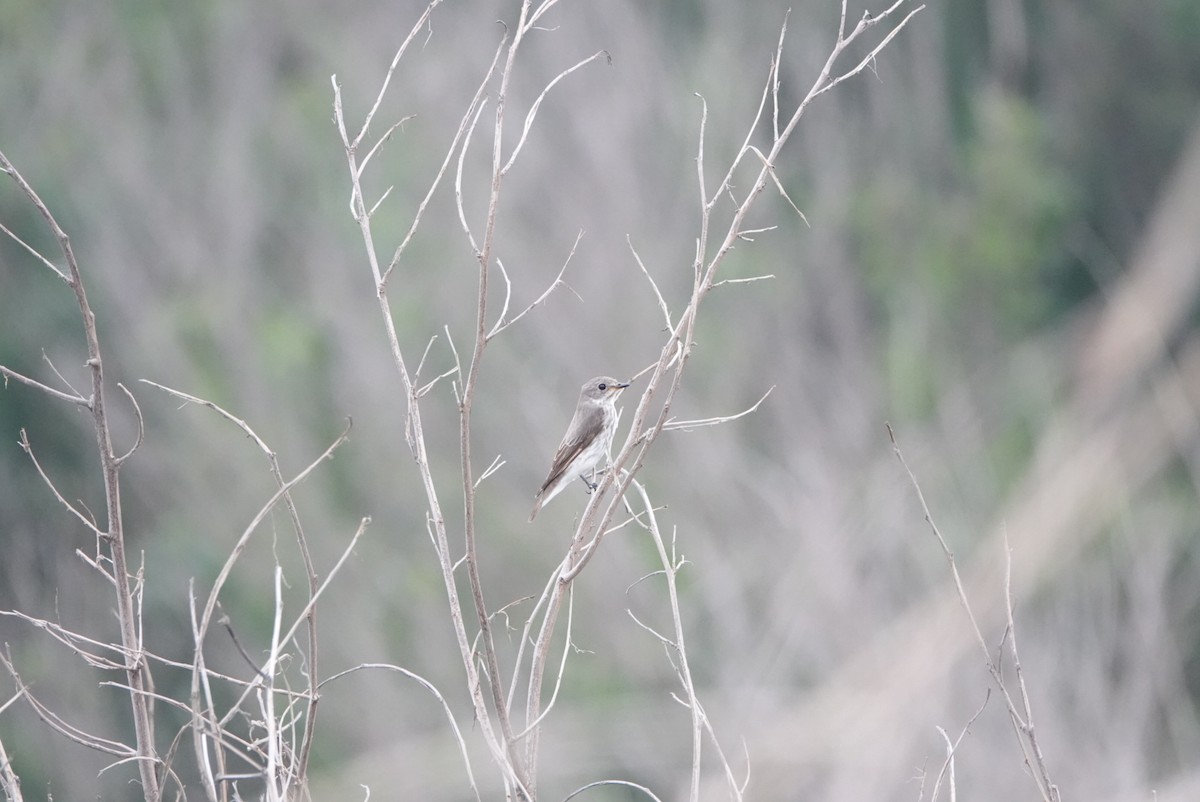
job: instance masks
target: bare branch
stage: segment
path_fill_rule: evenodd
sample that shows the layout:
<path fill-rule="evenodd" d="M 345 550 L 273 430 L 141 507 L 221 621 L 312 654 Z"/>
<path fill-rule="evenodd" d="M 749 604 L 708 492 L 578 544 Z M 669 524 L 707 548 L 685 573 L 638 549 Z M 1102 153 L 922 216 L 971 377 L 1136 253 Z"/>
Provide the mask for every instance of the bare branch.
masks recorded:
<path fill-rule="evenodd" d="M 390 195 L 395 186 L 388 186 L 388 187 L 379 198 L 366 213 L 368 217 L 373 217 L 379 207 Z"/>
<path fill-rule="evenodd" d="M 910 11 L 856 66 L 835 78 L 830 78 L 827 72 L 823 74 L 826 80 L 819 88 L 814 87 L 806 101 L 825 93 L 844 81 L 858 74 L 874 61 L 876 57 L 907 24 L 915 14 L 924 9 L 926 5 L 920 5 Z M 889 9 L 874 17 L 865 14 L 849 37 L 839 43 L 833 56 L 839 55 L 842 49 L 866 29 L 884 20 L 907 0 L 897 0 Z"/>
<path fill-rule="evenodd" d="M 476 488 L 487 478 L 497 471 L 501 467 L 506 463 L 498 454 L 493 461 L 483 473 L 476 479 L 475 484 Z"/>
<path fill-rule="evenodd" d="M 125 668 L 130 656 L 126 650 L 120 646 L 95 640 L 74 632 L 53 621 L 34 617 L 19 611 L 0 610 L 0 615 L 12 617 L 22 620 L 42 630 L 80 657 L 90 666 L 104 670 L 121 670 Z M 85 649 L 85 645 L 100 650 L 106 650 L 116 653 L 120 659 L 111 659 Z"/>
<path fill-rule="evenodd" d="M 11 706 L 24 697 L 25 691 L 24 689 L 19 689 L 10 699 L 0 706 L 0 715 Z"/>
<path fill-rule="evenodd" d="M 261 450 L 270 457 L 274 457 L 275 453 L 257 434 L 246 422 L 230 413 L 215 403 L 163 385 L 148 379 L 140 379 L 141 382 L 157 388 L 188 403 L 193 403 L 211 409 L 234 424 L 256 443 Z"/>
<path fill-rule="evenodd" d="M 497 48 L 488 71 L 479 86 L 476 93 L 462 118 L 438 171 L 427 192 L 419 204 L 409 229 L 404 238 L 398 246 L 381 280 L 384 285 L 392 271 L 396 267 L 417 229 L 424 213 L 436 190 L 440 185 L 451 160 L 468 128 L 469 122 L 475 114 L 474 110 L 483 108 L 485 89 L 493 74 L 504 45 L 502 41 Z"/>
<path fill-rule="evenodd" d="M 372 158 L 392 136 L 396 130 L 417 115 L 408 115 L 395 122 L 366 154 L 359 163 L 359 172 L 362 173 Z"/>
<path fill-rule="evenodd" d="M 773 141 L 778 140 L 780 136 L 779 121 L 780 106 L 778 97 L 780 84 L 779 78 L 783 53 L 783 46 L 786 35 L 788 21 L 791 11 L 790 7 L 785 13 L 780 32 L 771 72 L 771 87 L 773 112 L 772 117 Z M 843 2 L 843 14 L 845 8 Z"/>
<path fill-rule="evenodd" d="M 33 453 L 26 431 L 23 427 L 19 435 L 19 444 L 23 451 L 28 455 L 39 475 L 61 505 L 74 515 L 90 530 L 99 538 L 107 538 L 107 533 L 101 531 L 95 522 L 82 514 L 76 507 L 66 500 L 46 473 Z"/>
<path fill-rule="evenodd" d="M 674 649 L 675 645 L 673 641 L 660 633 L 655 629 L 642 621 L 627 607 L 626 612 L 634 622 L 636 624 L 655 638 L 665 647 Z M 660 575 L 664 572 L 656 571 L 643 577 L 642 579 Z"/>
<path fill-rule="evenodd" d="M 435 385 L 443 379 L 447 377 L 459 373 L 458 366 L 451 368 L 435 377 L 426 384 L 415 390 L 415 395 L 418 399 L 422 397 L 432 390 Z"/>
<path fill-rule="evenodd" d="M 714 288 L 729 284 L 741 284 L 752 283 L 765 280 L 770 280 L 777 277 L 773 274 L 762 275 L 750 277 L 725 279 L 720 281 L 714 282 L 712 286 Z"/>
<path fill-rule="evenodd" d="M 331 457 L 334 451 L 347 440 L 350 429 L 348 425 L 341 435 L 319 456 L 298 474 L 279 488 L 261 508 L 242 533 L 214 582 L 200 620 L 198 632 L 201 643 L 210 626 L 215 609 L 218 597 L 234 565 L 243 551 L 250 537 L 262 521 L 290 489 L 300 483 L 323 462 Z"/>
<path fill-rule="evenodd" d="M 631 478 L 630 483 L 639 495 L 646 512 L 645 522 L 640 521 L 651 536 L 658 552 L 666 583 L 674 633 L 671 644 L 677 658 L 674 662 L 678 676 L 686 696 L 692 720 L 692 763 L 690 801 L 697 802 L 699 798 L 702 726 L 704 717 L 692 679 L 685 645 L 684 632 L 676 582 L 676 576 L 680 565 L 672 554 L 668 555 L 658 526 L 657 519 L 648 495 L 643 485 Z"/>
<path fill-rule="evenodd" d="M 366 115 L 359 131 L 352 142 L 347 143 L 350 149 L 356 150 L 369 129 L 370 125 L 382 102 L 393 75 L 403 55 L 420 30 L 426 26 L 434 8 L 440 4 L 443 0 L 432 0 L 428 5 L 398 49 L 386 73 L 373 105 Z"/>
<path fill-rule="evenodd" d="M 135 397 L 124 384 L 118 382 L 117 387 L 123 391 L 133 405 L 138 425 L 138 433 L 135 442 L 128 452 L 121 456 L 116 458 L 116 463 L 119 465 L 124 462 L 139 448 L 143 441 L 145 431 L 143 416 Z"/>
<path fill-rule="evenodd" d="M 756 242 L 755 238 L 749 235 L 752 235 L 776 230 L 778 226 L 769 226 L 755 229 L 744 229 L 738 232 L 737 237 L 740 240 L 748 242 Z"/>
<path fill-rule="evenodd" d="M 296 620 L 281 639 L 280 643 L 287 643 L 295 637 L 297 631 L 314 608 L 319 598 L 339 572 L 372 521 L 370 515 L 362 518 L 356 530 L 339 558 L 307 602 L 303 610 L 296 616 Z"/>
<path fill-rule="evenodd" d="M 43 348 L 42 353 L 42 358 L 61 382 L 71 390 L 76 396 L 83 397 L 83 394 L 58 370 Z M 89 400 L 89 410 L 90 408 L 90 398 Z"/>
<path fill-rule="evenodd" d="M 451 350 L 454 360 L 455 365 L 454 372 L 462 375 L 461 361 L 452 336 L 447 324 L 444 328 L 448 344 Z M 458 395 L 457 390 L 456 392 L 456 398 Z"/>
<path fill-rule="evenodd" d="M 702 209 L 707 210 L 709 205 L 704 174 L 704 148 L 707 118 L 707 103 L 704 97 L 698 93 L 694 93 L 696 97 L 700 99 L 702 104 L 700 121 L 698 126 L 699 130 L 696 162 L 697 164 L 698 184 Z M 699 269 L 698 263 L 696 267 L 697 273 Z"/>
<path fill-rule="evenodd" d="M 721 424 L 740 418 L 755 411 L 771 393 L 775 388 L 774 384 L 761 398 L 748 408 L 738 413 L 732 415 L 713 417 L 702 419 L 679 421 L 670 420 L 663 425 L 663 431 L 676 430 L 683 430 L 687 431 L 696 428 Z"/>
<path fill-rule="evenodd" d="M 437 334 L 431 336 L 425 347 L 414 374 L 414 378 L 419 377 L 422 371 L 430 350 L 437 338 Z"/>
<path fill-rule="evenodd" d="M 70 285 L 71 281 L 68 275 L 49 260 L 38 251 L 23 240 L 0 222 L 0 231 L 2 231 L 17 243 L 24 248 L 33 256 L 54 272 L 64 283 Z M 10 175 L 12 173 L 7 169 L 2 170 Z"/>
<path fill-rule="evenodd" d="M 557 4 L 558 0 L 544 0 L 541 4 L 530 17 L 524 28 L 525 31 L 532 29 L 537 21 L 548 11 Z"/>
<path fill-rule="evenodd" d="M 68 739 L 93 750 L 122 757 L 135 757 L 139 754 L 136 749 L 120 742 L 114 741 L 90 734 L 67 722 L 43 704 L 33 695 L 16 670 L 9 654 L 0 651 L 0 661 L 12 677 L 17 687 L 19 695 L 24 697 L 29 702 L 35 713 L 43 722 Z"/>
<path fill-rule="evenodd" d="M 778 190 L 780 195 L 785 199 L 806 225 L 811 228 L 809 222 L 804 214 L 792 200 L 784 188 L 773 166 L 756 146 L 749 149 L 758 156 L 763 165 L 768 169 L 769 174 Z M 776 138 L 778 138 L 778 131 L 776 130 Z M 776 128 L 777 130 L 777 118 L 776 120 Z"/>
<path fill-rule="evenodd" d="M 74 395 L 64 393 L 25 376 L 0 364 L 0 373 L 5 379 L 5 385 L 10 377 L 29 386 L 33 387 L 53 397 L 91 409 L 91 401 L 78 394 Z"/>
<path fill-rule="evenodd" d="M 512 152 L 508 161 L 500 171 L 501 175 L 507 174 L 515 162 L 525 143 L 529 132 L 542 102 L 550 90 L 560 81 L 574 72 L 603 55 L 611 66 L 612 60 L 611 56 L 606 50 L 601 50 L 586 58 L 560 73 L 548 83 L 532 105 L 525 119 L 522 132 L 517 143 Z"/>
<path fill-rule="evenodd" d="M 1031 737 L 1032 729 L 1029 721 L 1023 718 L 1014 701 L 1001 673 L 999 664 L 994 660 L 980 629 L 962 582 L 954 555 L 933 519 L 917 479 L 904 458 L 890 424 L 886 424 L 893 451 L 913 486 L 926 521 L 939 543 L 948 564 L 960 604 L 966 613 L 977 643 L 983 654 L 986 667 L 1001 694 L 1018 735 L 1018 742 L 1024 752 L 1027 738 L 1032 746 L 1037 747 Z M 1035 783 L 1044 802 L 1059 802 L 1057 788 L 1050 780 L 1039 750 L 1035 750 L 1036 769 L 1031 765 L 1031 772 Z M 1011 590 L 1006 588 L 1009 598 L 1011 603 Z M 1015 634 L 1010 631 L 1007 635 L 1011 637 Z"/>
<path fill-rule="evenodd" d="M 943 778 L 948 771 L 950 775 L 951 798 L 953 802 L 955 785 L 954 776 L 954 764 L 953 759 L 958 747 L 969 732 L 970 728 L 982 713 L 990 699 L 991 690 L 989 688 L 981 705 L 964 726 L 959 735 L 952 743 L 942 727 L 936 727 L 947 744 L 946 757 L 936 779 L 930 797 L 931 802 L 934 802 L 937 798 Z"/>
<path fill-rule="evenodd" d="M 441 693 L 433 683 L 412 671 L 396 665 L 376 663 L 364 663 L 337 673 L 320 682 L 319 688 L 343 677 L 356 672 L 369 669 L 380 669 L 397 672 L 414 680 L 428 691 L 439 703 L 453 731 L 467 774 L 468 780 L 477 800 L 481 799 L 473 774 L 468 750 L 464 739 L 450 707 Z"/>
<path fill-rule="evenodd" d="M 479 246 L 476 242 L 467 219 L 463 200 L 462 181 L 465 159 L 475 129 L 484 108 L 483 104 L 479 104 L 475 111 L 465 132 L 462 146 L 459 152 L 455 181 L 455 194 L 459 220 L 476 258 L 480 257 L 481 251 Z"/>
<path fill-rule="evenodd" d="M 1005 604 L 1007 620 L 1007 633 L 1009 641 L 1009 649 L 1018 683 L 1018 692 L 1023 705 L 1024 717 L 1010 716 L 1013 723 L 1026 737 L 1033 754 L 1033 763 L 1031 766 L 1027 755 L 1026 762 L 1044 796 L 1052 802 L 1060 802 L 1060 793 L 1058 787 L 1051 781 L 1034 727 L 1031 701 L 1028 692 L 1018 650 L 1016 628 L 1014 617 L 1011 576 L 1012 562 L 1012 549 L 1005 530 L 1004 538 L 1005 552 Z"/>
<path fill-rule="evenodd" d="M 632 244 L 631 239 L 627 234 L 627 243 L 640 269 L 650 284 L 660 310 L 663 315 L 665 323 L 665 330 L 670 331 L 673 327 L 668 307 L 656 283 L 644 264 L 640 256 Z"/>
<path fill-rule="evenodd" d="M 628 780 L 611 779 L 592 782 L 577 789 L 563 798 L 563 802 L 567 802 L 576 796 L 592 788 L 608 785 L 612 785 L 632 788 L 646 794 L 649 798 L 655 802 L 662 802 L 662 800 L 646 787 Z"/>
<path fill-rule="evenodd" d="M 554 281 L 531 303 L 510 320 L 504 320 L 508 307 L 508 294 L 507 289 L 503 310 L 500 317 L 485 338 L 489 340 L 518 321 L 534 308 L 544 302 L 557 287 L 561 285 L 568 286 L 561 280 L 574 255 L 578 245 L 584 233 L 581 229 L 577 235 L 569 253 Z M 508 287 L 508 278 L 499 259 L 496 260 Z"/>
<path fill-rule="evenodd" d="M 573 628 L 573 602 L 574 598 L 573 590 L 568 595 L 566 628 L 562 654 L 559 666 L 550 700 L 545 704 L 540 715 L 523 729 L 513 735 L 513 740 L 521 740 L 538 727 L 548 714 L 556 702 L 565 672 L 567 660 L 571 650 L 571 640 Z"/>

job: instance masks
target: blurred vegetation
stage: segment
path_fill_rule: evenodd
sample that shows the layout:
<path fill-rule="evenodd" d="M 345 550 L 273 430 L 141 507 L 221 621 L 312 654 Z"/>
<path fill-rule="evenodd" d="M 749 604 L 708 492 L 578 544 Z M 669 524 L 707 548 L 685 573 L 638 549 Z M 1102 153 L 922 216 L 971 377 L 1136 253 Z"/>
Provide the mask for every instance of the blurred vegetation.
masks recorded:
<path fill-rule="evenodd" d="M 928 654 L 927 685 L 901 687 L 841 715 L 878 732 L 847 755 L 809 743 L 821 732 L 855 733 L 854 724 L 817 718 L 821 696 L 921 601 L 943 592 L 946 571 L 885 438 L 883 420 L 896 427 L 937 517 L 962 558 L 996 563 L 988 535 L 1038 477 L 1057 423 L 1069 417 L 1090 330 L 1126 277 L 1200 116 L 1200 5 L 1192 0 L 972 0 L 928 6 L 865 74 L 812 104 L 778 172 L 809 224 L 767 192 L 753 224 L 778 227 L 736 247 L 727 277 L 774 274 L 773 281 L 723 287 L 700 316 L 693 373 L 676 410 L 681 419 L 735 413 L 777 387 L 756 415 L 664 441 L 645 475 L 693 566 L 682 577 L 699 689 L 729 752 L 747 738 L 754 798 L 911 799 L 913 767 L 942 759 L 934 724 L 956 732 L 977 708 L 988 680 L 973 653 Z M 131 0 L 105 4 L 8 0 L 0 8 L 0 144 L 70 232 L 96 309 L 110 378 L 134 389 L 147 421 L 147 442 L 127 467 L 125 492 L 133 548 L 146 557 L 146 637 L 158 652 L 187 659 L 189 579 L 205 593 L 235 539 L 274 488 L 264 458 L 233 426 L 137 382 L 144 377 L 212 400 L 253 425 L 294 475 L 354 419 L 351 442 L 304 486 L 299 503 L 319 567 L 327 570 L 364 514 L 376 522 L 321 608 L 323 674 L 372 660 L 400 663 L 431 678 L 469 722 L 415 472 L 403 438 L 403 404 L 348 201 L 345 161 L 331 119 L 331 74 L 343 85 L 349 119 L 360 119 L 421 3 L 168 4 Z M 497 242 L 520 310 L 554 278 L 579 229 L 586 232 L 560 292 L 494 343 L 481 377 L 475 448 L 482 468 L 498 453 L 508 464 L 480 488 L 485 586 L 494 605 L 537 592 L 559 558 L 573 510 L 566 494 L 531 528 L 524 517 L 582 376 L 633 373 L 656 357 L 661 317 L 626 243 L 631 241 L 675 310 L 690 283 L 698 204 L 694 175 L 700 92 L 709 104 L 705 173 L 714 183 L 746 134 L 787 3 L 659 2 L 562 3 L 530 42 L 510 98 L 508 147 L 540 89 L 563 69 L 602 47 L 614 58 L 570 76 L 546 99 L 524 155 L 505 183 Z M 1194 799 L 1200 741 L 1196 438 L 1186 432 L 1090 505 L 1098 512 L 1021 584 L 1019 615 L 1044 748 L 1069 799 Z M 578 590 L 574 660 L 547 740 L 547 794 L 622 773 L 672 794 L 690 760 L 669 664 L 623 609 L 651 617 L 661 597 L 623 590 L 655 567 L 648 547 L 631 534 L 610 539 Z M 11 381 L 0 393 L 0 604 L 113 638 L 107 591 L 73 554 L 94 546 L 43 486 L 15 441 L 22 427 L 66 496 L 102 509 L 93 439 L 80 414 Z M 373 164 L 366 183 L 376 197 L 394 187 L 375 220 L 384 261 L 402 238 L 501 35 L 517 6 L 449 1 L 435 11 L 430 39 L 403 61 L 374 133 L 413 113 Z M 315 765 L 326 798 L 343 798 L 368 782 L 388 799 L 420 787 L 425 799 L 467 799 L 468 786 L 442 759 L 454 746 L 429 699 L 389 678 L 356 674 L 334 686 L 320 718 Z M 392 283 L 397 328 L 410 361 L 436 336 L 423 376 L 452 366 L 446 330 L 462 354 L 474 324 L 475 265 L 445 184 Z M 85 382 L 81 327 L 62 284 L 7 237 L 0 239 L 0 364 L 54 384 L 48 360 L 72 383 Z M 129 726 L 118 695 L 26 624 L 0 617 L 0 638 L 45 699 L 85 728 L 117 736 Z M 0 715 L 0 733 L 30 798 L 121 798 L 123 777 L 95 785 L 102 760 L 55 736 L 19 705 Z M 225 599 L 241 638 L 262 648 L 270 628 L 269 564 L 280 554 L 297 600 L 305 584 L 282 516 L 256 538 Z M 993 706 L 963 745 L 958 779 L 985 799 L 1030 795 L 1003 711 Z M 813 82 L 837 31 L 836 2 L 792 6 L 780 98 L 793 104 Z M 427 397 L 426 428 L 448 518 L 459 520 L 456 413 L 449 383 Z M 48 255 L 54 248 L 41 222 L 7 180 L 0 182 L 0 221 Z M 465 204 L 473 226 L 481 225 L 491 149 L 482 125 L 464 165 Z M 211 662 L 246 673 L 231 644 L 210 638 Z M 796 730 L 793 759 L 776 761 L 764 739 Z M 115 411 L 118 443 L 132 442 L 135 420 L 122 399 Z M 1195 315 L 1169 333 L 1172 347 L 1192 340 Z M 161 670 L 159 690 L 183 688 L 186 675 Z"/>

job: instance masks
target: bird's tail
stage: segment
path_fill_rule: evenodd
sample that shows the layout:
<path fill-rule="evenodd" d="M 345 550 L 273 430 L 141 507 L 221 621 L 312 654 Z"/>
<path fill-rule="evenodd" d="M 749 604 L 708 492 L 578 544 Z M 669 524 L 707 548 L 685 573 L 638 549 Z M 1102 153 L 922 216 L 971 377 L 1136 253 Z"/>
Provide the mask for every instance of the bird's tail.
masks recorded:
<path fill-rule="evenodd" d="M 543 495 L 540 491 L 535 500 L 535 505 L 529 518 L 529 523 L 533 522 L 541 508 L 544 500 Z"/>

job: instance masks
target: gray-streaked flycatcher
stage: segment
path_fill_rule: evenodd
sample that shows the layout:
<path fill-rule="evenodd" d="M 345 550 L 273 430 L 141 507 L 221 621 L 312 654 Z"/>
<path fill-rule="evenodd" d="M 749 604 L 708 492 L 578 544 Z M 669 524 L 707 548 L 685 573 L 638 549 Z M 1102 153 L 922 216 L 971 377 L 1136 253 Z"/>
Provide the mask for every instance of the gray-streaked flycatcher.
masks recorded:
<path fill-rule="evenodd" d="M 586 382 L 581 389 L 576 410 L 561 444 L 557 450 L 549 473 L 537 494 L 534 507 L 529 520 L 533 521 L 542 507 L 578 477 L 587 485 L 589 493 L 598 486 L 587 475 L 600 460 L 607 457 L 616 426 L 617 417 L 615 402 L 621 391 L 629 386 L 628 382 L 623 383 L 609 377 L 597 377 Z"/>

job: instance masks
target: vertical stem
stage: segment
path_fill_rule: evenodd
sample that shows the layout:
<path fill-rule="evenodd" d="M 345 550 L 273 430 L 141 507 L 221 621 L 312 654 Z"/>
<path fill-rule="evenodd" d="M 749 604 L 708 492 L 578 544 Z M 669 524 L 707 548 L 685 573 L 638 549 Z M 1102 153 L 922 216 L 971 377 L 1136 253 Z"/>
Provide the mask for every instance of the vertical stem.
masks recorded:
<path fill-rule="evenodd" d="M 67 283 L 74 292 L 83 322 L 88 354 L 86 365 L 91 370 L 92 394 L 88 406 L 92 416 L 104 482 L 107 526 L 102 538 L 108 545 L 113 567 L 113 579 L 116 592 L 117 612 L 135 730 L 137 761 L 145 799 L 149 802 L 158 802 L 161 796 L 157 768 L 158 759 L 154 745 L 151 695 L 149 691 L 152 685 L 148 665 L 143 655 L 139 624 L 130 583 L 125 547 L 119 478 L 121 461 L 114 452 L 108 423 L 102 358 L 94 313 L 91 309 L 70 240 L 43 201 L 4 155 L 0 152 L 0 168 L 12 177 L 39 212 L 55 236 L 68 267 Z"/>

